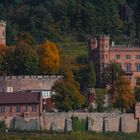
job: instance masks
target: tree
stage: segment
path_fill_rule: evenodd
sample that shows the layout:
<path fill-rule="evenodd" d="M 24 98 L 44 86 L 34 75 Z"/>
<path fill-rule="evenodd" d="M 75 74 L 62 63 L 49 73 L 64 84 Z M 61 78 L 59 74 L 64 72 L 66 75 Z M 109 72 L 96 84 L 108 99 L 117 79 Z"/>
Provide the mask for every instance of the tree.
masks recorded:
<path fill-rule="evenodd" d="M 0 45 L 0 75 L 6 75 L 7 73 L 6 67 L 7 63 L 6 65 L 6 59 L 7 47 L 2 45 Z"/>
<path fill-rule="evenodd" d="M 89 61 L 85 61 L 86 63 L 87 64 L 83 64 L 85 65 L 79 69 L 79 70 L 75 72 L 75 79 L 80 83 L 81 89 L 90 88 L 94 88 L 96 84 L 96 75 L 94 70 L 94 66 L 93 62 Z"/>
<path fill-rule="evenodd" d="M 137 102 L 140 102 L 140 78 L 137 78 L 135 90 L 135 97 Z"/>
<path fill-rule="evenodd" d="M 80 92 L 80 87 L 78 83 L 73 79 L 72 74 L 71 72 L 66 72 L 64 79 L 56 83 L 53 88 L 55 90 L 56 94 L 52 97 L 55 103 L 56 107 L 57 108 L 61 110 L 62 111 L 66 111 L 78 109 L 82 107 L 82 104 L 83 106 L 85 102 L 85 98 Z"/>
<path fill-rule="evenodd" d="M 27 75 L 38 74 L 39 62 L 38 56 L 37 52 L 35 48 L 33 50 L 32 46 L 31 46 L 25 42 L 23 42 L 19 43 L 13 50 L 12 48 L 10 53 L 9 51 L 9 54 L 8 58 L 9 56 L 8 62 L 9 68 L 11 72 L 11 74 L 18 75 Z"/>
<path fill-rule="evenodd" d="M 104 105 L 105 103 L 105 95 L 107 94 L 107 90 L 106 89 L 102 89 L 96 88 L 95 91 L 95 99 L 97 106 L 97 111 L 99 112 L 103 112 L 105 109 Z"/>
<path fill-rule="evenodd" d="M 87 73 L 86 78 L 87 87 L 90 88 L 94 88 L 96 84 L 96 77 L 94 69 L 94 64 L 90 61 L 87 66 L 87 70 L 86 73 Z"/>
<path fill-rule="evenodd" d="M 122 109 L 122 113 L 124 108 L 125 109 L 127 110 L 134 106 L 135 100 L 135 95 L 131 88 L 130 82 L 126 77 L 122 76 L 116 80 L 113 84 L 110 90 L 109 89 L 110 101 L 115 107 L 120 108 Z"/>
<path fill-rule="evenodd" d="M 4 132 L 5 131 L 7 127 L 5 121 L 6 120 L 0 120 L 0 132 L 3 131 Z"/>
<path fill-rule="evenodd" d="M 123 75 L 123 71 L 121 65 L 117 63 L 113 62 L 114 63 L 111 63 L 106 67 L 103 69 L 102 78 L 102 82 L 103 86 L 110 85 L 111 86 L 115 80 L 116 80 L 121 76 Z"/>
<path fill-rule="evenodd" d="M 42 46 L 40 54 L 41 58 L 40 56 L 40 66 L 42 73 L 46 74 L 50 73 L 48 74 L 52 73 L 50 74 L 58 73 L 60 69 L 61 65 L 61 58 L 59 49 L 56 45 L 56 44 L 50 41 L 46 41 L 48 42 L 45 42 Z"/>

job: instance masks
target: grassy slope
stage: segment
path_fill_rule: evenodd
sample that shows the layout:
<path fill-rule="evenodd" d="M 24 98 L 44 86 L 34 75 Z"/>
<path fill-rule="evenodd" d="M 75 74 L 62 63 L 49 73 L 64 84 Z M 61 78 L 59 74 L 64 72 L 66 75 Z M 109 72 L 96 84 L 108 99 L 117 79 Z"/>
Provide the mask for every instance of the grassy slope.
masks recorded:
<path fill-rule="evenodd" d="M 88 51 L 87 53 L 87 46 L 85 42 L 79 42 L 73 38 L 71 37 L 66 37 L 68 38 L 64 38 L 64 41 L 60 43 L 58 43 L 58 45 L 60 48 L 62 52 L 62 57 L 66 58 L 67 60 L 71 61 L 75 60 L 78 56 L 83 55 L 87 55 Z"/>
<path fill-rule="evenodd" d="M 86 47 L 84 43 L 79 42 L 77 43 L 63 44 L 62 48 L 61 46 L 62 50 L 62 55 L 68 59 L 71 60 L 75 60 L 78 56 L 83 55 L 87 55 L 87 52 Z"/>

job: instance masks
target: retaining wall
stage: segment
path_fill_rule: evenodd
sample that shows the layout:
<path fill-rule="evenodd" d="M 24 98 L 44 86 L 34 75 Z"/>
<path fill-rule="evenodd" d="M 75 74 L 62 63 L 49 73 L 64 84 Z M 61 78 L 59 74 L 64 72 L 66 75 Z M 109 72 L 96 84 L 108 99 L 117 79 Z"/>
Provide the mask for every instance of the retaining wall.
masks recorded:
<path fill-rule="evenodd" d="M 107 113 L 45 113 L 40 116 L 41 117 L 24 118 L 20 118 L 14 117 L 16 118 L 9 117 L 3 118 L 5 117 L 0 117 L 0 119 L 5 119 L 7 126 L 14 129 L 18 129 L 37 130 L 43 130 L 62 131 L 71 131 L 72 129 L 72 122 L 71 117 L 74 116 L 79 118 L 80 119 L 87 119 L 88 117 L 88 130 L 91 131 L 101 132 L 104 131 L 114 131 L 119 132 L 117 131 L 128 132 L 138 132 L 139 130 L 139 120 L 134 118 L 134 114 L 127 114 Z"/>

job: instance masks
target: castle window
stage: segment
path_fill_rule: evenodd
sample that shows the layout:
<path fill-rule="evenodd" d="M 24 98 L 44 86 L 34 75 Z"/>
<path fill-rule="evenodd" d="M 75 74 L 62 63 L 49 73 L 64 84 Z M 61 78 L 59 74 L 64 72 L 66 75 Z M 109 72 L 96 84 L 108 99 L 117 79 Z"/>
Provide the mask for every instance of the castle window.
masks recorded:
<path fill-rule="evenodd" d="M 132 57 L 130 55 L 126 55 L 126 59 L 130 59 Z"/>
<path fill-rule="evenodd" d="M 116 59 L 120 59 L 120 55 L 116 55 Z"/>
<path fill-rule="evenodd" d="M 16 112 L 21 112 L 21 107 L 20 106 L 16 106 Z"/>
<path fill-rule="evenodd" d="M 136 59 L 140 59 L 140 55 L 136 55 Z"/>
<path fill-rule="evenodd" d="M 136 64 L 136 69 L 139 73 L 140 71 L 140 63 L 138 64 Z"/>
<path fill-rule="evenodd" d="M 127 63 L 125 67 L 126 67 L 126 72 L 131 72 L 131 64 L 129 63 Z"/>
<path fill-rule="evenodd" d="M 102 45 L 102 48 L 104 48 L 104 45 Z"/>

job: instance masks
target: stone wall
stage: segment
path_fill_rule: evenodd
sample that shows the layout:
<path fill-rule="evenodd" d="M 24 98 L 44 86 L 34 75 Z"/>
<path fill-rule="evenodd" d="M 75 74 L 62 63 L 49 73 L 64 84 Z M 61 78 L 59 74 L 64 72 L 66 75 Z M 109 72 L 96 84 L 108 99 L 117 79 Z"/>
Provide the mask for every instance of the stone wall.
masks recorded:
<path fill-rule="evenodd" d="M 12 90 L 15 91 L 33 90 L 51 90 L 52 87 L 56 81 L 64 77 L 62 76 L 50 76 L 44 75 L 46 76 L 12 76 L 0 77 L 0 92 L 7 92 L 7 89 L 10 87 L 12 87 Z"/>
<path fill-rule="evenodd" d="M 46 130 L 51 131 L 49 130 L 56 131 L 71 131 L 72 129 L 72 122 L 71 118 L 72 116 L 76 117 L 76 116 L 80 119 L 87 119 L 88 117 L 88 130 L 90 131 L 101 132 L 105 131 L 106 132 L 116 131 L 117 133 L 118 131 L 125 132 L 138 132 L 139 130 L 139 120 L 134 118 L 134 114 L 127 114 L 107 113 L 44 113 L 46 114 L 42 114 L 42 116 L 34 118 L 17 118 L 19 117 L 12 118 L 6 117 L 8 118 L 2 118 L 5 119 L 7 126 L 15 129 L 16 128 L 24 130 L 24 129 L 29 130 Z"/>

